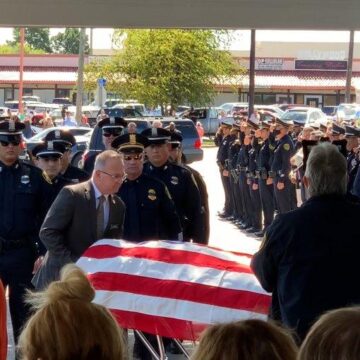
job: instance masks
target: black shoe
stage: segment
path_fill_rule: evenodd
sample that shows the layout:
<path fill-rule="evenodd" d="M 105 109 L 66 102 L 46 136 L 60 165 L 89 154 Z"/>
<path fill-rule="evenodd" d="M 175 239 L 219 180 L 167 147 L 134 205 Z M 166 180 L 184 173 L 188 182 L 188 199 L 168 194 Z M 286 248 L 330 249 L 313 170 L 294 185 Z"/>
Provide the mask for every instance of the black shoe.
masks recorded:
<path fill-rule="evenodd" d="M 249 228 L 249 225 L 245 223 L 243 223 L 238 227 L 242 230 L 246 230 L 245 229 Z"/>
<path fill-rule="evenodd" d="M 248 233 L 255 233 L 257 230 L 258 232 L 258 230 L 252 227 L 251 227 L 244 230 Z"/>
<path fill-rule="evenodd" d="M 264 236 L 264 232 L 262 231 L 258 231 L 254 233 L 255 236 L 263 238 L 262 237 Z"/>
<path fill-rule="evenodd" d="M 218 215 L 219 217 L 224 219 L 229 217 L 230 215 L 226 213 L 222 212 L 218 212 Z"/>

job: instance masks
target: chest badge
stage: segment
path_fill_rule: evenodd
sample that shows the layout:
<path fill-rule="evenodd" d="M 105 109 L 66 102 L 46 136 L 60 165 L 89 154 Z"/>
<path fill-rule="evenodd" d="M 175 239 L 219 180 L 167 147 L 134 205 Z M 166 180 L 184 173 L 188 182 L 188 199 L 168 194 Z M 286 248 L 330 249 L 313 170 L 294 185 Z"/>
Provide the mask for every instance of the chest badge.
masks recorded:
<path fill-rule="evenodd" d="M 30 183 L 30 179 L 28 175 L 22 175 L 21 178 L 21 183 L 24 185 L 28 185 Z"/>
<path fill-rule="evenodd" d="M 157 199 L 156 192 L 154 189 L 149 189 L 148 192 L 148 199 L 149 199 L 153 201 Z"/>
<path fill-rule="evenodd" d="M 174 176 L 172 176 L 170 182 L 174 185 L 176 185 L 180 182 L 179 181 L 178 177 Z"/>

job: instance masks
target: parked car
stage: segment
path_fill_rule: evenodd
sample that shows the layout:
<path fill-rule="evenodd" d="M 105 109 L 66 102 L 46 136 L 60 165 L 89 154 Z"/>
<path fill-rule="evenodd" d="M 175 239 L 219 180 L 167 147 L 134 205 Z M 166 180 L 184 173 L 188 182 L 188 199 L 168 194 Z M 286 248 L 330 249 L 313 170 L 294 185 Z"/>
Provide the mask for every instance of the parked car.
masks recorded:
<path fill-rule="evenodd" d="M 233 112 L 239 110 L 248 108 L 248 103 L 246 102 L 228 102 L 230 103 L 225 103 L 219 106 L 219 108 L 226 112 L 226 114 L 231 115 L 233 115 Z M 235 110 L 234 108 L 235 106 Z"/>
<path fill-rule="evenodd" d="M 217 131 L 220 123 L 219 120 L 219 114 L 217 108 L 211 107 L 203 107 L 201 108 L 196 108 L 192 110 L 188 110 L 182 113 L 180 117 L 185 118 L 191 119 L 195 124 L 198 120 L 204 129 L 204 135 L 214 135 Z"/>
<path fill-rule="evenodd" d="M 323 105 L 322 110 L 327 116 L 334 116 L 336 114 L 337 110 L 337 106 L 324 106 Z"/>
<path fill-rule="evenodd" d="M 145 106 L 144 104 L 136 103 L 118 103 L 111 108 L 116 109 L 131 109 L 135 110 L 142 115 L 144 115 L 146 111 Z"/>
<path fill-rule="evenodd" d="M 193 162 L 203 160 L 203 150 L 201 147 L 202 143 L 197 131 L 194 123 L 192 120 L 186 119 L 162 118 L 164 119 L 160 119 L 164 127 L 168 126 L 172 121 L 175 123 L 176 129 L 180 131 L 183 138 L 182 146 L 183 150 L 183 161 L 188 164 Z"/>
<path fill-rule="evenodd" d="M 321 123 L 327 123 L 327 117 L 321 110 L 317 108 L 307 107 L 295 107 L 284 112 L 284 114 L 280 117 L 285 120 L 292 120 L 304 125 L 306 124 L 313 125 L 311 124 L 318 125 Z"/>
<path fill-rule="evenodd" d="M 72 162 L 75 157 L 81 157 L 83 153 L 86 149 L 89 141 L 89 137 L 85 136 L 91 134 L 93 129 L 86 127 L 65 127 L 61 126 L 59 127 L 53 127 L 45 129 L 39 132 L 31 138 L 25 140 L 24 152 L 30 155 L 31 151 L 35 146 L 43 141 L 48 133 L 54 130 L 65 129 L 72 133 L 75 137 L 77 143 L 72 149 Z"/>
<path fill-rule="evenodd" d="M 54 98 L 52 101 L 53 104 L 64 105 L 73 105 L 69 98 L 65 97 L 66 98 Z"/>
<path fill-rule="evenodd" d="M 355 120 L 357 111 L 360 107 L 360 105 L 355 103 L 351 104 L 347 103 L 341 103 L 337 108 L 336 115 L 336 119 L 339 120 L 349 121 L 350 122 Z"/>
<path fill-rule="evenodd" d="M 279 108 L 278 106 L 270 105 L 254 105 L 254 109 L 258 110 L 266 111 L 274 114 L 280 117 L 284 114 L 284 111 Z"/>
<path fill-rule="evenodd" d="M 82 157 L 82 165 L 88 157 L 93 155 L 95 153 L 99 153 L 105 149 L 102 139 L 102 129 L 97 126 L 99 125 L 96 125 L 93 130 L 88 146 Z M 147 128 L 151 127 L 151 125 L 150 121 L 144 118 L 126 118 L 127 123 L 128 122 L 135 122 L 137 126 L 137 132 L 140 133 Z M 117 110 L 121 110 L 119 109 L 114 109 Z"/>

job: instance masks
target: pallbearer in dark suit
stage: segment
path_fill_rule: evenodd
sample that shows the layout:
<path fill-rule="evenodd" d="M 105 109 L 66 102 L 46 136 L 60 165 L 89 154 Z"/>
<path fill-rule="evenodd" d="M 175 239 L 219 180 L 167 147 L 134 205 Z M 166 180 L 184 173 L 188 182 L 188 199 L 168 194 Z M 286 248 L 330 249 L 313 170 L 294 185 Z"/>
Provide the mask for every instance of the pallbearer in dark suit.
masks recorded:
<path fill-rule="evenodd" d="M 124 180 L 125 175 L 122 157 L 114 151 L 110 150 L 102 153 L 96 158 L 95 165 L 91 180 L 83 183 L 64 187 L 55 200 L 48 212 L 40 231 L 40 238 L 47 250 L 43 263 L 40 269 L 35 275 L 33 282 L 37 289 L 42 289 L 52 281 L 58 279 L 60 270 L 65 264 L 76 261 L 88 247 L 100 238 L 122 238 L 125 209 L 124 204 L 119 197 L 115 195 Z"/>
<path fill-rule="evenodd" d="M 124 168 L 127 175 L 118 193 L 120 197 L 126 205 L 126 209 L 123 239 L 138 242 L 157 239 L 176 240 L 182 240 L 182 231 L 179 218 L 176 211 L 174 203 L 167 188 L 164 183 L 154 178 L 143 173 L 144 147 L 148 145 L 147 138 L 139 134 L 125 134 L 116 138 L 112 144 L 112 148 L 118 148 L 118 150 L 123 156 L 124 164 Z"/>

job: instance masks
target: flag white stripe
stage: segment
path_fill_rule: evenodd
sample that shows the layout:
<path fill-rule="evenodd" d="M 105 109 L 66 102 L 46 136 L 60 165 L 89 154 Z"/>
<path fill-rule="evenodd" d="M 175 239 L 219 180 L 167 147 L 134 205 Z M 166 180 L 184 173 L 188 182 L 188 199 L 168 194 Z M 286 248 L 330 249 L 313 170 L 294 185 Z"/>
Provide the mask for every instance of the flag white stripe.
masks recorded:
<path fill-rule="evenodd" d="M 124 248 L 128 249 L 133 248 L 144 248 L 178 250 L 210 256 L 223 260 L 228 261 L 233 261 L 241 264 L 250 265 L 252 255 L 249 254 L 248 256 L 237 255 L 233 253 L 219 249 L 214 249 L 204 246 L 202 246 L 192 243 L 176 241 L 166 241 L 162 240 L 148 241 L 140 243 L 132 243 L 124 240 L 110 239 L 104 239 L 98 241 L 91 246 L 94 247 L 100 245 L 108 245 L 120 248 Z"/>
<path fill-rule="evenodd" d="M 198 284 L 236 290 L 243 290 L 268 295 L 268 294 L 261 286 L 254 274 L 235 272 L 206 267 L 199 267 L 187 264 L 183 265 L 169 263 L 158 261 L 129 257 L 123 257 L 96 259 L 83 257 L 78 260 L 77 265 L 83 269 L 87 274 L 91 274 L 99 272 L 123 274 L 152 278 L 162 280 L 183 281 Z"/>
<path fill-rule="evenodd" d="M 110 309 L 134 312 L 155 316 L 165 317 L 187 321 L 206 324 L 223 323 L 245 319 L 254 318 L 266 320 L 266 315 L 254 312 L 204 304 L 197 303 L 189 301 L 155 297 L 151 296 L 139 295 L 126 292 L 112 291 L 103 291 L 97 290 L 94 302 L 102 305 Z"/>

